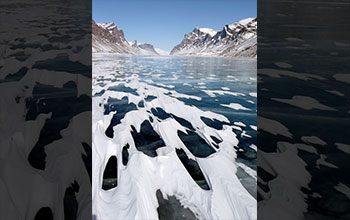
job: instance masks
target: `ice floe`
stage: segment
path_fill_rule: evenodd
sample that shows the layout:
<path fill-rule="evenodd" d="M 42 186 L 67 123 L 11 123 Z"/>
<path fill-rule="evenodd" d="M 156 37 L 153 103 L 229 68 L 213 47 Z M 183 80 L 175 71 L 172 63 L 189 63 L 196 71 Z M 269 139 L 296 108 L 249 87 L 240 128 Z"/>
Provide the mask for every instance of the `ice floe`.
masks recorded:
<path fill-rule="evenodd" d="M 345 195 L 349 200 L 350 198 L 350 190 L 349 186 L 346 185 L 342 183 L 337 183 L 339 184 L 334 187 L 337 191 L 338 191 Z"/>
<path fill-rule="evenodd" d="M 339 150 L 340 150 L 346 153 L 350 154 L 350 145 L 345 144 L 341 143 L 335 143 L 335 144 Z"/>
<path fill-rule="evenodd" d="M 262 117 L 258 117 L 258 126 L 260 130 L 263 130 L 274 135 L 282 135 L 286 137 L 292 138 L 292 134 L 290 133 L 289 129 L 279 122 L 277 121 Z"/>
<path fill-rule="evenodd" d="M 323 146 L 327 145 L 327 143 L 318 137 L 314 136 L 303 136 L 302 135 L 301 140 L 308 144 L 315 144 Z"/>
<path fill-rule="evenodd" d="M 98 71 L 94 71 L 93 90 L 92 160 L 93 184 L 92 198 L 93 204 L 93 215 L 98 219 L 158 219 L 159 214 L 157 208 L 165 202 L 159 197 L 175 199 L 180 205 L 189 210 L 198 219 L 257 219 L 256 200 L 242 184 L 236 174 L 238 168 L 242 168 L 251 178 L 256 180 L 256 171 L 243 163 L 236 161 L 237 156 L 236 149 L 239 143 L 238 137 L 234 132 L 235 128 L 243 131 L 241 127 L 234 126 L 225 115 L 201 109 L 193 105 L 186 104 L 186 100 L 191 101 L 201 101 L 202 97 L 175 91 L 176 86 L 159 83 L 155 78 L 145 79 L 138 76 L 141 70 L 133 69 L 133 74 L 124 74 L 122 77 L 104 73 L 106 68 L 99 66 Z M 205 90 L 210 97 L 218 95 L 246 96 L 244 94 L 218 90 Z M 115 176 L 104 175 L 110 160 L 115 157 L 111 162 L 116 169 Z M 109 127 L 114 135 L 107 136 L 106 131 Z M 210 121 L 220 124 L 220 126 L 208 125 Z M 244 131 L 240 134 L 245 137 L 252 137 Z M 190 83 L 182 83 L 190 89 Z M 241 110 L 250 110 L 240 105 Z M 104 184 L 110 184 L 110 187 L 103 187 Z M 118 107 L 118 102 L 125 103 Z M 230 107 L 236 107 L 231 102 Z"/>
<path fill-rule="evenodd" d="M 243 127 L 247 127 L 246 126 L 244 123 L 240 122 L 234 122 L 234 126 L 235 125 Z"/>
<path fill-rule="evenodd" d="M 319 101 L 311 97 L 303 96 L 293 96 L 292 99 L 270 98 L 272 99 L 272 100 L 284 103 L 301 108 L 307 110 L 315 109 L 331 111 L 337 111 L 337 110 L 333 108 L 320 103 Z"/>
<path fill-rule="evenodd" d="M 203 92 L 204 92 L 210 96 L 211 97 L 216 97 L 216 94 L 221 95 L 225 95 L 240 96 L 245 96 L 245 94 L 237 92 L 233 92 L 220 90 L 203 90 Z"/>
<path fill-rule="evenodd" d="M 346 73 L 347 74 L 339 74 L 341 73 L 333 75 L 334 78 L 339 81 L 347 83 L 350 83 L 350 76 L 349 76 L 350 74 Z"/>
<path fill-rule="evenodd" d="M 249 111 L 249 109 L 245 107 L 240 104 L 236 103 L 229 103 L 231 104 L 226 105 L 228 104 L 219 104 L 222 106 L 230 108 L 236 110 L 242 110 Z"/>
<path fill-rule="evenodd" d="M 273 63 L 277 66 L 283 68 L 289 68 L 294 67 L 292 65 L 285 62 L 275 62 L 277 63 Z"/>
<path fill-rule="evenodd" d="M 307 81 L 308 80 L 326 80 L 325 78 L 314 74 L 303 73 L 299 73 L 287 70 L 273 69 L 265 68 L 267 69 L 258 69 L 258 74 L 260 74 L 275 78 L 280 78 L 283 76 L 285 76 L 298 79 Z"/>

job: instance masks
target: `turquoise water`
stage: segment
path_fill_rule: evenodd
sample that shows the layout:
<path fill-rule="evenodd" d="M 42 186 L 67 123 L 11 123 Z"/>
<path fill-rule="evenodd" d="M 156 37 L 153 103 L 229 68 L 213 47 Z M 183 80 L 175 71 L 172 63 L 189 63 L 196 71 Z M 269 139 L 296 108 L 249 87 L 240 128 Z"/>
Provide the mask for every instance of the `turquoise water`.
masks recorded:
<path fill-rule="evenodd" d="M 238 147 L 235 147 L 237 152 L 237 161 L 243 163 L 256 171 L 256 151 L 251 146 L 256 144 L 256 108 L 257 104 L 256 95 L 256 59 L 245 59 L 210 57 L 188 57 L 166 56 L 135 56 L 108 54 L 98 54 L 93 56 L 93 76 L 94 84 L 107 85 L 107 90 L 116 91 L 137 95 L 137 91 L 121 83 L 116 86 L 108 86 L 108 82 L 129 82 L 131 78 L 135 78 L 150 85 L 193 97 L 194 98 L 174 97 L 189 106 L 195 106 L 201 110 L 213 112 L 224 116 L 229 119 L 229 123 L 205 118 L 201 118 L 205 124 L 218 130 L 222 129 L 224 125 L 236 126 L 233 130 L 239 141 Z M 111 98 L 105 108 L 105 115 L 114 110 L 118 111 L 105 135 L 113 137 L 113 127 L 118 125 L 127 112 L 143 107 L 144 102 L 150 102 L 158 97 L 149 96 L 140 103 L 130 103 L 125 97 L 121 100 Z M 178 134 L 189 149 L 200 157 L 205 157 L 215 152 L 193 131 L 189 136 Z M 134 136 L 135 142 L 139 143 L 141 149 L 142 145 L 154 146 L 161 142 L 154 132 L 148 132 L 144 129 L 143 137 Z M 250 193 L 255 195 L 256 182 L 239 168 L 237 175 Z M 151 111 L 153 115 L 160 120 L 164 120 L 169 117 L 177 117 L 159 108 Z M 241 109 L 235 109 L 224 106 L 232 103 L 241 105 Z M 141 150 L 149 156 L 157 156 L 151 149 Z M 181 121 L 183 126 L 191 130 L 191 121 Z M 102 95 L 103 91 L 94 95 L 96 96 Z M 156 144 L 151 144 L 153 139 Z M 101 78 L 104 74 L 107 78 Z"/>

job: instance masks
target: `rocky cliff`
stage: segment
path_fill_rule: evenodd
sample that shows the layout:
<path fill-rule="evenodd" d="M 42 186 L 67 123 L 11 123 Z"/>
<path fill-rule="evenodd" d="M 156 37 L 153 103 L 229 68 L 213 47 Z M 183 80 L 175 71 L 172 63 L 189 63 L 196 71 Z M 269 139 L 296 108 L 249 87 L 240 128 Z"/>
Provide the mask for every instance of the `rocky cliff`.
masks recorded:
<path fill-rule="evenodd" d="M 256 57 L 257 41 L 257 22 L 256 18 L 248 18 L 230 25 L 225 25 L 222 30 L 217 31 L 209 28 L 201 28 L 197 27 L 191 32 L 185 35 L 181 43 L 175 46 L 170 53 L 172 55 L 197 56 L 217 56 L 240 57 Z"/>

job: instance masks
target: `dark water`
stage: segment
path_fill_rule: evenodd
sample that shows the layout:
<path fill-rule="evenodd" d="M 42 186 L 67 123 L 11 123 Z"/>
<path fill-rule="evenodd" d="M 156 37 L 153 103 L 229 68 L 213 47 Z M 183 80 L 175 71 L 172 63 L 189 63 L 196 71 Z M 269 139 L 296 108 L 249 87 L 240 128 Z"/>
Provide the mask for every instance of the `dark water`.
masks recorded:
<path fill-rule="evenodd" d="M 256 163 L 257 153 L 252 147 L 256 146 L 256 78 L 256 59 L 246 59 L 211 57 L 141 56 L 135 56 L 108 54 L 93 54 L 93 85 L 107 86 L 102 90 L 92 95 L 96 97 L 103 95 L 106 90 L 136 96 L 141 95 L 135 87 L 131 88 L 128 84 L 134 79 L 152 86 L 166 90 L 172 98 L 182 101 L 184 106 L 194 106 L 203 111 L 213 112 L 226 117 L 229 121 L 225 122 L 220 120 L 201 117 L 201 120 L 208 126 L 220 131 L 225 125 L 234 126 L 233 131 L 236 135 L 239 142 L 238 146 L 234 146 L 237 153 L 237 161 L 241 162 L 256 171 Z M 222 140 L 212 136 L 212 146 L 203 139 L 191 122 L 186 120 L 173 112 L 167 112 L 159 107 L 154 107 L 147 112 L 151 115 L 150 122 L 157 120 L 175 119 L 178 123 L 186 129 L 188 134 L 178 131 L 177 134 L 188 150 L 196 157 L 207 157 L 216 152 Z M 106 131 L 106 136 L 113 138 L 113 128 L 121 123 L 126 114 L 132 110 L 141 109 L 147 104 L 158 98 L 157 95 L 149 95 L 138 103 L 134 103 L 125 96 L 120 99 L 108 98 L 108 104 L 104 104 L 105 114 L 116 112 L 111 120 L 111 123 Z M 165 144 L 154 130 L 148 120 L 141 124 L 141 131 L 137 132 L 132 126 L 132 136 L 138 150 L 152 157 L 157 156 L 156 150 Z M 245 173 L 242 169 L 238 169 L 237 175 L 251 194 L 256 198 L 256 180 Z M 230 108 L 225 105 L 238 104 L 239 108 Z M 174 97 L 173 92 L 181 95 Z M 196 180 L 200 186 L 207 183 L 200 183 Z M 184 163 L 185 167 L 192 165 Z M 113 81 L 119 84 L 113 85 Z M 178 105 L 179 110 L 183 107 Z"/>
<path fill-rule="evenodd" d="M 145 81 L 152 85 L 176 91 L 176 92 L 201 98 L 201 100 L 182 98 L 177 98 L 187 105 L 193 105 L 204 111 L 211 111 L 225 116 L 229 119 L 231 126 L 236 122 L 242 122 L 247 126 L 241 128 L 252 138 L 246 137 L 241 137 L 241 131 L 234 130 L 240 142 L 239 147 L 245 150 L 245 153 L 239 154 L 239 158 L 252 160 L 251 167 L 254 168 L 256 153 L 248 147 L 252 144 L 256 145 L 256 131 L 248 125 L 256 126 L 256 97 L 250 96 L 249 93 L 256 93 L 256 59 L 246 59 L 211 57 L 168 57 L 146 56 L 125 56 L 109 54 L 94 55 L 93 61 L 94 65 L 93 71 L 98 73 L 105 72 L 106 74 L 113 73 L 117 75 L 118 80 L 122 80 L 129 77 L 134 73 L 141 81 Z M 135 90 L 119 85 L 108 89 L 115 91 L 120 91 L 135 94 Z M 221 104 L 238 103 L 249 110 L 235 110 L 221 105 Z M 208 95 L 204 90 L 214 90 L 220 92 L 242 93 L 242 95 L 235 96 L 231 94 L 220 94 L 216 93 L 212 96 Z M 209 126 L 215 127 L 215 121 L 203 119 Z M 216 124 L 222 127 L 223 123 L 219 122 Z M 152 100 L 152 97 L 147 97 L 147 99 Z M 112 105 L 118 105 L 118 103 L 113 103 Z"/>

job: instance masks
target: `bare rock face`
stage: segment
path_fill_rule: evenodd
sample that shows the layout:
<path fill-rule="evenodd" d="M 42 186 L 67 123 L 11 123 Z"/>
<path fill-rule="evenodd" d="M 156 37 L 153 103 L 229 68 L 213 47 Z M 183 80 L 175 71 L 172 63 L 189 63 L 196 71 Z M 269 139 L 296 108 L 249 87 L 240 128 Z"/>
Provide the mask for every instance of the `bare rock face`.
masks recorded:
<path fill-rule="evenodd" d="M 138 54 L 149 55 L 159 55 L 158 53 L 153 46 L 153 45 L 147 43 L 143 43 L 139 44 L 136 40 L 134 40 L 131 45 L 132 47 L 137 49 L 139 51 Z"/>
<path fill-rule="evenodd" d="M 159 55 L 154 49 L 152 45 L 144 43 L 145 44 L 138 45 L 136 40 L 131 45 L 126 41 L 123 30 L 117 28 L 114 22 L 108 23 L 95 23 L 95 21 L 92 21 L 92 49 L 93 53 L 107 53 L 130 54 L 150 54 Z"/>
<path fill-rule="evenodd" d="M 134 40 L 131 45 L 133 47 L 137 48 L 138 46 L 138 44 L 136 40 Z"/>
<path fill-rule="evenodd" d="M 257 22 L 256 18 L 248 18 L 230 25 L 225 25 L 221 31 L 216 31 L 209 28 L 201 28 L 197 27 L 191 32 L 185 35 L 181 43 L 174 47 L 170 53 L 171 55 L 198 56 L 218 56 L 241 57 L 256 57 L 257 41 Z"/>
<path fill-rule="evenodd" d="M 113 43 L 118 43 L 120 44 L 127 43 L 124 36 L 123 30 L 118 30 L 116 25 L 115 25 L 113 21 L 112 23 L 105 23 L 97 24 L 98 27 L 101 27 L 97 29 L 100 30 L 101 36 L 106 39 Z"/>
<path fill-rule="evenodd" d="M 154 48 L 151 44 L 143 43 L 144 44 L 140 44 L 139 47 L 143 49 L 154 50 Z"/>
<path fill-rule="evenodd" d="M 92 23 L 92 47 L 93 53 L 102 53 L 100 52 L 109 53 L 135 54 L 135 53 L 130 47 L 128 43 L 125 39 L 124 34 L 122 30 L 118 30 L 116 25 L 113 23 L 104 23 L 96 24 L 93 20 Z"/>

